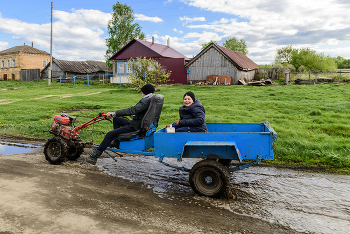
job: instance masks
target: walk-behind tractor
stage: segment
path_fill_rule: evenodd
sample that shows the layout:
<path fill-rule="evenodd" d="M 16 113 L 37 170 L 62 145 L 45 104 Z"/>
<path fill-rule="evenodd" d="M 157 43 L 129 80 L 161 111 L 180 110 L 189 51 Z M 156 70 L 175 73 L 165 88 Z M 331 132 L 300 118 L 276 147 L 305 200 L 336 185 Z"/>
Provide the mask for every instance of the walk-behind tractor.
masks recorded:
<path fill-rule="evenodd" d="M 79 135 L 79 131 L 91 125 L 103 120 L 107 119 L 105 113 L 104 115 L 102 111 L 99 115 L 85 123 L 75 127 L 73 123 L 76 123 L 76 117 L 73 117 L 67 114 L 56 115 L 52 124 L 51 129 L 47 131 L 56 136 L 51 138 L 45 143 L 44 149 L 44 153 L 47 160 L 52 164 L 59 164 L 67 158 L 69 160 L 74 160 L 78 159 L 83 152 L 86 147 L 92 148 L 92 142 L 84 142 Z"/>
<path fill-rule="evenodd" d="M 162 95 L 156 94 L 152 98 L 149 108 L 142 121 L 141 129 L 137 131 L 129 133 L 121 134 L 117 137 L 120 143 L 118 148 L 107 148 L 105 152 L 109 155 L 112 151 L 117 154 L 124 153 L 140 154 L 141 155 L 158 157 L 160 162 L 167 166 L 180 170 L 189 172 L 189 183 L 191 187 L 197 194 L 212 197 L 219 197 L 226 194 L 230 189 L 230 172 L 241 170 L 251 166 L 255 164 L 259 164 L 261 160 L 274 160 L 273 148 L 277 135 L 268 122 L 264 123 L 239 123 L 231 124 L 227 123 L 207 124 L 208 132 L 196 133 L 192 133 L 167 131 L 167 127 L 156 131 L 164 99 Z M 106 115 L 101 112 L 98 116 L 83 124 L 73 128 L 73 123 L 76 122 L 76 118 L 66 115 L 55 115 L 55 120 L 49 132 L 56 136 L 49 139 L 45 145 L 44 151 L 46 159 L 53 164 L 59 164 L 66 158 L 70 160 L 76 160 L 82 153 L 84 148 L 93 146 L 92 142 L 83 142 L 79 136 L 78 131 L 102 120 L 106 119 Z M 169 164 L 162 161 L 166 157 L 177 158 L 177 162 L 185 158 L 196 158 L 201 159 L 190 169 Z M 248 160 L 247 164 L 243 164 L 243 160 Z M 233 160 L 237 164 L 232 164 Z"/>

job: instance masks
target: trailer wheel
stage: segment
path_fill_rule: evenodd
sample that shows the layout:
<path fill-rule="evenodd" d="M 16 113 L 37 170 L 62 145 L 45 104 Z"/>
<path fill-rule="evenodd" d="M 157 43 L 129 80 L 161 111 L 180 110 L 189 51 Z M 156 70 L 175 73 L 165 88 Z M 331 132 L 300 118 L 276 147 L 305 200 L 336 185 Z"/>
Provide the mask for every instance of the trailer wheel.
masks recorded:
<path fill-rule="evenodd" d="M 200 195 L 211 197 L 223 197 L 230 188 L 230 175 L 226 167 L 220 163 L 214 160 L 210 160 L 206 159 L 208 160 L 203 160 L 199 162 L 194 165 L 190 172 L 189 179 L 191 187 L 194 191 L 196 193 Z"/>
<path fill-rule="evenodd" d="M 77 160 L 83 152 L 84 150 L 84 148 L 80 147 L 70 146 L 69 148 L 68 146 L 67 155 L 67 159 L 70 160 Z"/>
<path fill-rule="evenodd" d="M 232 160 L 230 159 L 220 159 L 217 161 L 226 167 L 229 167 Z"/>
<path fill-rule="evenodd" d="M 64 161 L 67 155 L 67 145 L 61 138 L 57 137 L 52 137 L 46 142 L 44 148 L 44 152 L 46 160 L 53 164 L 57 165 Z"/>

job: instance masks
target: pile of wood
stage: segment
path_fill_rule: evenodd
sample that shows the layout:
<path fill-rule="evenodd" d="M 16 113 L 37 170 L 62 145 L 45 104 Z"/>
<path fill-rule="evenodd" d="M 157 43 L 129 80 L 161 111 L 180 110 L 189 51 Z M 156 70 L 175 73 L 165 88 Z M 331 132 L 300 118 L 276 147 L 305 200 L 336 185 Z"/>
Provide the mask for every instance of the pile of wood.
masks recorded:
<path fill-rule="evenodd" d="M 272 85 L 272 81 L 269 79 L 263 79 L 259 81 L 255 81 L 247 82 L 247 80 L 245 79 L 241 79 L 243 80 L 239 80 L 238 83 L 240 85 L 244 85 L 257 86 L 261 86 Z"/>
<path fill-rule="evenodd" d="M 206 83 L 209 85 L 231 85 L 232 81 L 232 78 L 228 76 L 216 75 L 209 75 L 208 77 L 207 75 Z"/>

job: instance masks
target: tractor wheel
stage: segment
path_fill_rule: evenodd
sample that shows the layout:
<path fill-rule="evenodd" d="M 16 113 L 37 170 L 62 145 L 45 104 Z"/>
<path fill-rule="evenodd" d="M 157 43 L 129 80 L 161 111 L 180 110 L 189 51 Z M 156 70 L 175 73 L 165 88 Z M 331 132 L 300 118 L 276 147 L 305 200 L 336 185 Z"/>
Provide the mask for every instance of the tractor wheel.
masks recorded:
<path fill-rule="evenodd" d="M 51 137 L 46 143 L 44 147 L 44 152 L 46 160 L 53 164 L 57 165 L 64 161 L 67 155 L 67 145 L 61 138 L 57 137 Z"/>
<path fill-rule="evenodd" d="M 81 147 L 77 147 L 71 146 L 69 147 L 68 148 L 67 155 L 67 159 L 73 161 L 78 159 L 83 152 L 84 150 L 85 149 Z"/>
<path fill-rule="evenodd" d="M 226 167 L 217 161 L 213 160 L 206 159 L 199 162 L 194 165 L 190 172 L 189 179 L 191 187 L 194 191 L 196 193 L 200 195 L 211 197 L 221 197 L 225 195 L 228 190 L 230 190 L 230 175 Z"/>

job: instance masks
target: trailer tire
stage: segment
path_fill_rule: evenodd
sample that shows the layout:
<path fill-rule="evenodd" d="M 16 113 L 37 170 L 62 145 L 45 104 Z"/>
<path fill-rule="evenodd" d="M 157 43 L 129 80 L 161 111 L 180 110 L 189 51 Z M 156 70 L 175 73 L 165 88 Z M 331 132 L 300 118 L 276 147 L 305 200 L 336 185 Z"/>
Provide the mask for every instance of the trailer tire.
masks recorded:
<path fill-rule="evenodd" d="M 45 157 L 47 161 L 48 161 L 52 164 L 58 165 L 65 160 L 65 159 L 67 155 L 67 144 L 59 137 L 52 137 L 45 143 L 44 150 Z"/>
<path fill-rule="evenodd" d="M 217 161 L 226 167 L 229 167 L 232 160 L 230 159 L 220 159 Z"/>
<path fill-rule="evenodd" d="M 67 158 L 68 160 L 72 160 L 73 161 L 78 159 L 84 151 L 84 148 L 80 147 L 70 146 L 72 147 L 68 147 L 67 152 Z"/>
<path fill-rule="evenodd" d="M 220 163 L 214 160 L 207 159 L 199 162 L 194 165 L 190 172 L 189 179 L 190 184 L 195 193 L 203 196 L 214 197 L 222 197 L 226 195 L 226 193 L 230 188 L 230 175 L 226 167 Z"/>

